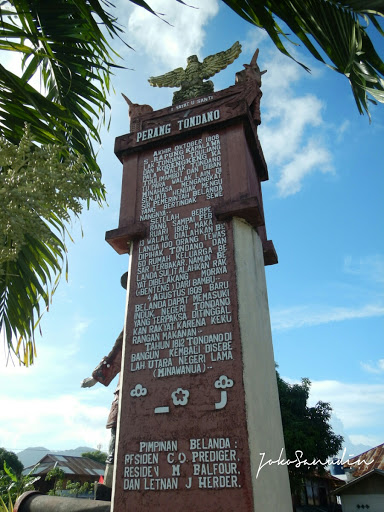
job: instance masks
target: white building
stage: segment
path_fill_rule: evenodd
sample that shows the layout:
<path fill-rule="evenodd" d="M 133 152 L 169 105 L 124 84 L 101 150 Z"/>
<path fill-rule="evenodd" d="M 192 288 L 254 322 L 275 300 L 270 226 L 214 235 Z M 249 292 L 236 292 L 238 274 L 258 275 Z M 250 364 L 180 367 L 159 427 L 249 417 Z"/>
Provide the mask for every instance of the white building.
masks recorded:
<path fill-rule="evenodd" d="M 343 512 L 357 512 L 366 510 L 370 512 L 384 512 L 384 471 L 379 469 L 374 469 L 356 478 L 338 489 L 334 493 L 341 497 L 342 508 Z"/>

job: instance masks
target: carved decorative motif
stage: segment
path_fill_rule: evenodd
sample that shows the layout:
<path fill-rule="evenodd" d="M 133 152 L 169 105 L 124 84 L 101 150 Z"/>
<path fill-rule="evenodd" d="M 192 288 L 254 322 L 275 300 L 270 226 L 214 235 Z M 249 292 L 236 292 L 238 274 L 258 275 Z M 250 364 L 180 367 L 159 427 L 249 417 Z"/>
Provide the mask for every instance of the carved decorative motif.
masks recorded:
<path fill-rule="evenodd" d="M 235 42 L 229 49 L 207 57 L 201 63 L 196 55 L 188 56 L 186 69 L 180 67 L 165 74 L 155 77 L 150 77 L 149 80 L 150 85 L 160 87 L 181 87 L 181 90 L 174 92 L 172 105 L 174 105 L 189 99 L 205 95 L 214 92 L 214 86 L 212 81 L 204 81 L 211 77 L 231 64 L 241 53 L 241 46 L 239 42 Z"/>
<path fill-rule="evenodd" d="M 268 71 L 261 71 L 257 63 L 257 59 L 259 54 L 259 49 L 257 49 L 254 54 L 251 60 L 250 64 L 243 64 L 245 69 L 241 71 L 236 73 L 235 83 L 241 83 L 252 80 L 256 80 L 257 84 L 261 87 L 261 76 Z"/>

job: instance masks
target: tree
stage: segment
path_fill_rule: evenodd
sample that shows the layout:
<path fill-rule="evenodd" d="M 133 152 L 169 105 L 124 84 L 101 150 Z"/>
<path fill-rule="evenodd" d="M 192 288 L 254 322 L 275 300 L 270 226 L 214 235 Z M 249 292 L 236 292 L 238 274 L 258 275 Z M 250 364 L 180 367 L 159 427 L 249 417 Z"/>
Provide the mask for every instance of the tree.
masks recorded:
<path fill-rule="evenodd" d="M 70 154 L 64 157 L 62 145 L 45 144 L 38 147 L 34 146 L 29 128 L 27 125 L 18 146 L 0 137 L 0 236 L 4 243 L 0 245 L 0 329 L 5 328 L 9 347 L 17 332 L 23 336 L 12 349 L 19 354 L 19 344 L 22 344 L 25 364 L 32 362 L 35 351 L 33 336 L 34 312 L 40 317 L 40 297 L 48 306 L 49 302 L 48 281 L 49 271 L 60 272 L 59 262 L 65 257 L 65 223 L 70 222 L 70 214 L 79 215 L 82 208 L 80 201 L 93 199 L 92 189 L 96 184 L 97 178 L 91 173 L 83 172 L 84 159 Z"/>
<path fill-rule="evenodd" d="M 86 482 L 82 484 L 79 482 L 73 482 L 69 479 L 66 484 L 66 490 L 69 491 L 69 494 L 76 498 L 80 495 L 86 495 L 91 496 L 94 492 L 94 484 L 89 482 Z"/>
<path fill-rule="evenodd" d="M 54 467 L 54 468 L 47 472 L 47 474 L 45 478 L 45 481 L 49 481 L 53 480 L 53 484 L 52 489 L 49 490 L 47 494 L 50 495 L 54 496 L 61 495 L 61 491 L 64 489 L 64 485 L 65 473 L 62 469 L 58 467 Z"/>
<path fill-rule="evenodd" d="M 81 454 L 82 457 L 86 457 L 100 463 L 105 464 L 108 454 L 99 450 L 95 450 L 97 451 L 87 452 L 85 452 Z"/>
<path fill-rule="evenodd" d="M 59 0 L 53 3 L 49 0 L 9 0 L 0 4 L 0 50 L 18 53 L 22 58 L 23 69 L 21 78 L 0 63 L 0 136 L 10 144 L 19 145 L 24 135 L 24 122 L 28 123 L 32 140 L 36 145 L 47 144 L 59 145 L 62 157 L 66 159 L 83 154 L 84 160 L 80 172 L 90 177 L 87 200 L 103 204 L 105 192 L 91 140 L 99 142 L 99 126 L 105 122 L 112 75 L 117 55 L 112 47 L 113 39 L 122 37 L 123 29 L 110 11 L 115 7 L 109 0 Z M 383 3 L 376 0 L 301 0 L 257 2 L 249 0 L 222 0 L 234 11 L 255 26 L 265 29 L 278 49 L 291 57 L 283 42 L 288 37 L 280 26 L 278 19 L 285 23 L 314 56 L 348 78 L 359 110 L 369 114 L 369 101 L 384 101 L 383 83 L 384 65 L 377 53 L 364 25 L 370 24 L 383 36 L 380 21 L 384 14 Z M 69 217 L 53 214 L 46 217 L 38 213 L 49 235 L 48 240 L 42 241 L 29 231 L 23 238 L 23 244 L 12 262 L 0 260 L 0 331 L 4 334 L 9 351 L 15 353 L 24 364 L 32 364 L 35 356 L 33 332 L 43 313 L 49 306 L 57 281 L 66 265 L 66 236 Z M 16 251 L 17 243 L 11 233 L 0 232 L 0 246 Z M 43 92 L 31 86 L 31 78 L 40 75 Z M 45 200 L 45 210 L 56 210 L 55 196 Z M 147 2 L 141 0 L 129 0 L 155 14 Z M 9 167 L 0 163 L 0 175 L 8 173 Z"/>
<path fill-rule="evenodd" d="M 106 196 L 91 140 L 99 140 L 98 130 L 109 105 L 107 98 L 110 88 L 110 78 L 113 66 L 112 51 L 106 38 L 117 36 L 120 30 L 116 21 L 103 7 L 109 8 L 109 1 L 59 0 L 53 4 L 47 0 L 11 0 L 1 4 L 0 19 L 0 49 L 21 54 L 24 73 L 19 77 L 0 64 L 0 134 L 5 141 L 18 146 L 24 135 L 24 123 L 28 121 L 32 141 L 37 144 L 53 144 L 61 146 L 59 158 L 71 159 L 80 155 L 84 158 L 79 173 L 92 178 L 84 188 L 88 202 L 91 198 L 101 205 Z M 65 235 L 67 231 L 68 215 L 54 214 L 58 203 L 54 193 L 48 198 L 43 198 L 45 210 L 54 212 L 46 216 L 37 210 L 41 227 L 45 224 L 46 238 L 42 241 L 32 232 L 26 233 L 22 245 L 12 260 L 0 260 L 0 332 L 4 332 L 7 345 L 25 364 L 33 363 L 35 354 L 33 331 L 41 316 L 40 301 L 48 308 L 56 284 L 66 261 Z M 2 229 L 0 241 L 2 247 L 16 250 L 17 243 L 12 231 L 5 234 Z M 28 83 L 36 75 L 40 75 L 44 92 L 39 92 Z M 9 173 L 11 166 L 0 161 L 0 173 L 3 177 Z M 23 168 L 27 175 L 32 169 L 27 161 Z M 107 36 L 103 34 L 99 22 L 103 25 Z"/>
<path fill-rule="evenodd" d="M 4 448 L 0 448 L 0 470 L 3 470 L 4 466 L 4 463 L 6 463 L 7 467 L 12 470 L 13 473 L 18 476 L 20 475 L 24 468 L 23 464 L 21 462 L 15 453 L 8 451 Z"/>
<path fill-rule="evenodd" d="M 92 494 L 94 487 L 93 483 L 86 482 L 82 483 L 78 482 L 73 482 L 69 480 L 65 483 L 65 473 L 60 467 L 56 467 L 47 472 L 45 479 L 47 481 L 53 480 L 53 487 L 47 493 L 48 495 L 57 496 L 62 495 L 64 490 L 69 491 L 69 494 L 77 497 L 82 494 Z"/>
<path fill-rule="evenodd" d="M 288 468 L 292 494 L 300 494 L 303 478 L 310 478 L 313 472 L 322 473 L 327 462 L 340 451 L 343 441 L 342 437 L 334 433 L 329 423 L 332 409 L 329 403 L 319 401 L 314 407 L 309 407 L 307 403 L 311 382 L 307 379 L 303 378 L 301 384 L 289 385 L 281 377 L 276 371 L 278 387 L 287 460 L 298 462 L 289 464 Z M 304 464 L 305 459 L 309 464 Z"/>

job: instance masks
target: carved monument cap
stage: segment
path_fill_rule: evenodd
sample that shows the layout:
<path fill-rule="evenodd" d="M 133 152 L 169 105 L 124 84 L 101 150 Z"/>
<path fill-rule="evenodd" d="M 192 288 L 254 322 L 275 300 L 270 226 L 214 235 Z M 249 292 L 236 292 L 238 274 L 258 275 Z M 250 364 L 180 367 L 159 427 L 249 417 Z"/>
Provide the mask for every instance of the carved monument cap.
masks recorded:
<path fill-rule="evenodd" d="M 175 92 L 173 96 L 173 105 L 184 101 L 193 98 L 214 92 L 214 86 L 212 81 L 206 80 L 225 68 L 233 62 L 241 54 L 241 44 L 237 41 L 227 50 L 208 56 L 201 63 L 197 56 L 193 55 L 187 58 L 187 65 L 185 69 L 180 67 L 157 77 L 150 77 L 149 80 L 150 85 L 160 87 L 181 87 L 181 90 Z"/>

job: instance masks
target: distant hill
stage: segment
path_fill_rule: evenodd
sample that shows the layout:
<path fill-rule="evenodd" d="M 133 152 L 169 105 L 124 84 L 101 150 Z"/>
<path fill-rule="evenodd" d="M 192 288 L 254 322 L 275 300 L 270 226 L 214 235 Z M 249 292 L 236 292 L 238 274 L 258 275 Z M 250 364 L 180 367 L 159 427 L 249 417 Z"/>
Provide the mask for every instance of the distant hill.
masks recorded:
<path fill-rule="evenodd" d="M 47 453 L 59 455 L 77 456 L 81 456 L 82 453 L 92 451 L 96 451 L 96 448 L 86 447 L 79 447 L 74 449 L 57 451 L 58 450 L 50 450 L 44 447 L 30 447 L 16 454 L 21 462 L 25 468 L 34 465 L 44 457 Z"/>

